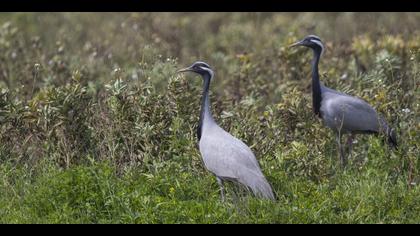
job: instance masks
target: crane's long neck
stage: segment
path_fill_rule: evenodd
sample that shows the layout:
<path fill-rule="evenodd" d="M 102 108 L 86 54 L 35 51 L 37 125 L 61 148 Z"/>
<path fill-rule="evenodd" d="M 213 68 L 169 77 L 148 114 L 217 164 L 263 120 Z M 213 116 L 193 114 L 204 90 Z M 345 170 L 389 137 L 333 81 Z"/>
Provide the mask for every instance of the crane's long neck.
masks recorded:
<path fill-rule="evenodd" d="M 210 83 L 212 76 L 211 74 L 205 73 L 203 76 L 203 93 L 202 97 L 201 108 L 199 124 L 197 131 L 197 135 L 199 140 L 201 139 L 202 130 L 204 125 L 207 124 L 214 122 L 211 112 L 210 107 L 209 91 Z"/>
<path fill-rule="evenodd" d="M 320 83 L 319 78 L 318 66 L 321 54 L 321 51 L 317 49 L 313 49 L 314 55 L 312 63 L 312 89 L 313 105 L 313 109 L 314 113 L 320 117 L 321 117 L 321 115 L 320 110 L 322 97 L 321 92 L 321 87 Z"/>

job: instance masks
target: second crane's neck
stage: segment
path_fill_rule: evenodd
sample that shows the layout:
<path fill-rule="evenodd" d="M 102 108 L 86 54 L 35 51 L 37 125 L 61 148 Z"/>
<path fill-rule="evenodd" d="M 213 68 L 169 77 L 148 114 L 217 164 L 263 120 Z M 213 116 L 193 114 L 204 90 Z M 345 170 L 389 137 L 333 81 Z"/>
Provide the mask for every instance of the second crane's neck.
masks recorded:
<path fill-rule="evenodd" d="M 210 83 L 213 76 L 213 75 L 209 73 L 205 73 L 203 76 L 203 93 L 202 97 L 201 108 L 199 124 L 197 131 L 197 135 L 199 140 L 201 139 L 202 132 L 203 130 L 203 126 L 208 125 L 214 123 L 214 121 L 211 113 L 210 104 L 209 93 Z"/>
<path fill-rule="evenodd" d="M 320 109 L 321 107 L 322 95 L 320 82 L 319 77 L 318 66 L 321 54 L 321 50 L 315 49 L 313 50 L 314 54 L 312 64 L 312 89 L 313 105 L 313 109 L 314 113 L 320 117 L 321 117 Z"/>

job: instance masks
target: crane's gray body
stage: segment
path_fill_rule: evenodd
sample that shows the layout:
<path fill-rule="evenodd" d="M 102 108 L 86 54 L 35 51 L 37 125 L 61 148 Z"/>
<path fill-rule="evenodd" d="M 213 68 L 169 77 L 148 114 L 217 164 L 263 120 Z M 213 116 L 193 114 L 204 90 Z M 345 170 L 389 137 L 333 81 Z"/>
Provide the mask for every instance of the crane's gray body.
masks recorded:
<path fill-rule="evenodd" d="M 270 186 L 263 174 L 256 158 L 250 148 L 240 140 L 236 138 L 221 128 L 211 119 L 207 119 L 205 118 L 203 123 L 202 134 L 199 144 L 199 148 L 206 168 L 220 179 L 236 182 L 248 187 L 252 190 L 255 195 L 266 198 L 274 199 L 274 195 Z"/>
<path fill-rule="evenodd" d="M 335 131 L 342 134 L 349 133 L 379 133 L 382 129 L 380 128 L 387 128 L 387 125 L 377 113 L 373 107 L 363 100 L 334 90 L 321 85 L 321 92 L 322 100 L 320 109 L 324 124 Z"/>

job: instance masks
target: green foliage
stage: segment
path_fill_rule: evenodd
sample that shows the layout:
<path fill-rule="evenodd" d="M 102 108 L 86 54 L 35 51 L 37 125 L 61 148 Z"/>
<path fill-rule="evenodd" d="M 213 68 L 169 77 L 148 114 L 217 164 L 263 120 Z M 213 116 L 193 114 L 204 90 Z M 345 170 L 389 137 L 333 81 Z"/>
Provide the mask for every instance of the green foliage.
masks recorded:
<path fill-rule="evenodd" d="M 419 13 L 119 13 L 3 13 L 0 18 L 0 223 L 418 223 L 420 208 L 420 153 L 419 92 L 420 38 Z M 216 120 L 225 129 L 248 144 L 254 152 L 278 197 L 276 203 L 260 200 L 245 194 L 235 203 L 232 185 L 228 185 L 227 202 L 221 203 L 217 183 L 212 175 L 205 170 L 198 151 L 196 133 L 199 115 L 202 80 L 194 74 L 178 75 L 176 70 L 189 65 L 196 60 L 206 60 L 215 70 L 216 75 L 211 86 L 212 109 Z M 390 150 L 380 137 L 358 135 L 347 169 L 340 171 L 334 135 L 312 114 L 310 80 L 310 52 L 286 47 L 307 34 L 316 34 L 322 37 L 327 49 L 320 63 L 321 79 L 326 85 L 363 98 L 375 107 L 398 132 L 399 150 Z"/>

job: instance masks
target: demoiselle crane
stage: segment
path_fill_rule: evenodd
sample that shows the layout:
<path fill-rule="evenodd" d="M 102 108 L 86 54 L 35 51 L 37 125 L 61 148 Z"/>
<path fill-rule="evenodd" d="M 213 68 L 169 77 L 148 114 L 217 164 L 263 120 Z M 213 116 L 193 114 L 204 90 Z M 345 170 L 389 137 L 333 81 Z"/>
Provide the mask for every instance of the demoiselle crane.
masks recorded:
<path fill-rule="evenodd" d="M 318 68 L 320 58 L 324 50 L 324 46 L 320 38 L 314 35 L 308 35 L 302 40 L 291 45 L 289 47 L 302 46 L 307 47 L 313 50 L 312 71 L 312 90 L 313 110 L 315 114 L 323 120 L 324 124 L 333 130 L 336 134 L 336 139 L 338 146 L 340 159 L 342 167 L 346 165 L 347 159 L 344 155 L 341 139 L 343 134 L 350 134 L 350 143 L 352 143 L 352 139 L 355 134 L 383 134 L 388 138 L 388 143 L 392 146 L 397 147 L 396 135 L 394 129 L 390 128 L 385 119 L 377 113 L 375 109 L 365 101 L 359 98 L 348 95 L 329 88 L 320 83 Z"/>
<path fill-rule="evenodd" d="M 221 191 L 221 198 L 223 202 L 225 198 L 224 181 L 229 181 L 241 184 L 252 191 L 257 197 L 269 199 L 275 199 L 271 186 L 267 181 L 260 168 L 259 164 L 250 148 L 240 140 L 234 137 L 217 125 L 212 116 L 210 107 L 209 92 L 210 83 L 214 76 L 214 72 L 207 63 L 197 61 L 187 68 L 179 70 L 178 72 L 194 72 L 202 76 L 203 82 L 203 90 L 199 123 L 197 134 L 199 142 L 199 149 L 206 169 L 215 175 Z"/>

